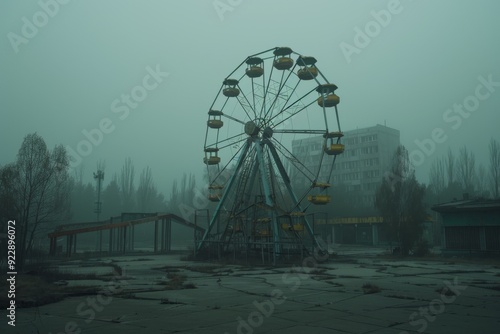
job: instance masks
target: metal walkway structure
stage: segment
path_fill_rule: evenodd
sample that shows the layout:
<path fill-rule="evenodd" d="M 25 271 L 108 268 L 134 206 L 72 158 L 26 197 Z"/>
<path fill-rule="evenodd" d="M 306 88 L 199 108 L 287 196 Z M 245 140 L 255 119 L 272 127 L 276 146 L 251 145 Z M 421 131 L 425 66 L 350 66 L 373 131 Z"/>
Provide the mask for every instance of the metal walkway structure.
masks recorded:
<path fill-rule="evenodd" d="M 154 222 L 154 252 L 167 252 L 171 250 L 171 240 L 172 232 L 171 228 L 172 222 L 188 227 L 201 234 L 205 233 L 205 229 L 182 218 L 174 214 L 169 213 L 155 214 L 143 218 L 114 222 L 112 218 L 106 221 L 70 224 L 61 226 L 53 232 L 48 234 L 50 241 L 50 255 L 56 255 L 57 251 L 57 239 L 61 237 L 67 237 L 66 253 L 67 257 L 76 252 L 76 241 L 79 234 L 94 232 L 100 232 L 99 237 L 99 246 L 96 251 L 102 252 L 102 231 L 109 231 L 109 238 L 108 249 L 109 253 L 118 252 L 124 253 L 133 250 L 134 236 L 134 226 Z"/>

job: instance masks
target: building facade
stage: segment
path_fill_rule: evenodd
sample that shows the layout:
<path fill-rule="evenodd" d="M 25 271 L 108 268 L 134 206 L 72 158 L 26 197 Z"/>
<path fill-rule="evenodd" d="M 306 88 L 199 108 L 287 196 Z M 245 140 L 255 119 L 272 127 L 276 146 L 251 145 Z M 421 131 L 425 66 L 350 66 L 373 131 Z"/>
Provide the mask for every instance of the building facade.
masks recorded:
<path fill-rule="evenodd" d="M 436 205 L 431 209 L 440 213 L 442 219 L 443 236 L 442 244 L 444 253 L 500 253 L 500 200 L 494 200 L 475 199 L 471 200 L 462 200 Z"/>
<path fill-rule="evenodd" d="M 377 187 L 381 184 L 382 179 L 386 173 L 390 172 L 392 159 L 396 149 L 400 144 L 400 131 L 383 125 L 377 125 L 371 127 L 363 128 L 344 132 L 344 136 L 340 141 L 346 146 L 343 154 L 337 156 L 330 181 L 332 187 L 343 185 L 353 199 L 358 205 L 366 207 L 373 207 Z M 307 167 L 314 169 L 314 164 L 318 164 L 322 153 L 324 140 L 322 136 L 292 141 L 292 154 Z M 309 186 L 308 180 L 298 173 L 291 176 L 295 185 L 299 187 Z M 330 168 L 324 168 L 324 174 L 320 176 L 319 182 L 323 182 L 328 179 Z M 325 157 L 323 163 L 333 163 L 331 157 Z"/>

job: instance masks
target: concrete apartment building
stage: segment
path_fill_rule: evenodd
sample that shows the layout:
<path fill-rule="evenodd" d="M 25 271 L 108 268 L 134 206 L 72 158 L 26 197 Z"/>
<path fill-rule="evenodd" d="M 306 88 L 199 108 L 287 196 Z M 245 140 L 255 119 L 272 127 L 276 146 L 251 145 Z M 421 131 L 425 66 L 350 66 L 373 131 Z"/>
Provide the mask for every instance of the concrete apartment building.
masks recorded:
<path fill-rule="evenodd" d="M 373 207 L 376 190 L 385 174 L 390 171 L 391 162 L 395 151 L 400 143 L 400 131 L 383 125 L 376 125 L 371 127 L 357 129 L 344 132 L 344 137 L 340 140 L 345 146 L 345 152 L 337 157 L 330 182 L 333 187 L 340 184 L 344 184 L 360 206 Z M 321 136 L 292 141 L 292 154 L 307 167 L 313 169 L 319 162 L 319 158 L 322 152 L 324 138 Z M 310 185 L 303 175 L 297 173 L 291 176 L 294 184 L 300 187 Z M 327 179 L 330 168 L 322 168 L 324 174 L 320 176 L 319 183 Z M 332 157 L 326 156 L 324 162 L 331 165 Z"/>

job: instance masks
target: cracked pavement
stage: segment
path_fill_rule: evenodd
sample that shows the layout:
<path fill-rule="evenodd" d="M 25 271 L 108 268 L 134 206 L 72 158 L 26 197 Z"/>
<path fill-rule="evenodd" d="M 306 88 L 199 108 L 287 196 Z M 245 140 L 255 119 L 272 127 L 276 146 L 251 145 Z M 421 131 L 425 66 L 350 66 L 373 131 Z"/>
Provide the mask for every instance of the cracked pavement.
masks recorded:
<path fill-rule="evenodd" d="M 93 296 L 72 297 L 56 303 L 33 308 L 17 309 L 15 329 L 9 326 L 7 333 L 139 333 L 288 333 L 470 333 L 497 333 L 500 326 L 500 262 L 470 261 L 456 261 L 452 259 L 402 260 L 385 257 L 355 255 L 334 257 L 327 262 L 308 267 L 284 265 L 274 267 L 267 265 L 253 266 L 181 261 L 179 255 L 145 255 L 69 261 L 63 264 L 66 269 L 90 272 L 102 272 L 101 263 L 111 261 L 122 268 L 122 275 L 116 277 L 114 282 L 76 280 L 67 282 L 70 286 L 100 284 L 111 293 Z M 177 279 L 180 283 L 172 286 Z M 6 312 L 2 310 L 4 320 Z"/>

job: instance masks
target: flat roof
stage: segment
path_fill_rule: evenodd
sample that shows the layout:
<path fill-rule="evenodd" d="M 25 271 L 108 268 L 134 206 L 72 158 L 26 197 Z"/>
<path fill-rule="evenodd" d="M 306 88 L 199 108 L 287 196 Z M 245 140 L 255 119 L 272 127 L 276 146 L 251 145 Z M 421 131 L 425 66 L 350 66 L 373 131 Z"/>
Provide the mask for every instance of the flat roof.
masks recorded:
<path fill-rule="evenodd" d="M 500 212 L 500 199 L 493 200 L 489 199 L 474 199 L 470 200 L 461 200 L 445 203 L 434 205 L 431 209 L 439 213 L 448 212 L 461 212 L 484 211 L 496 211 Z"/>

